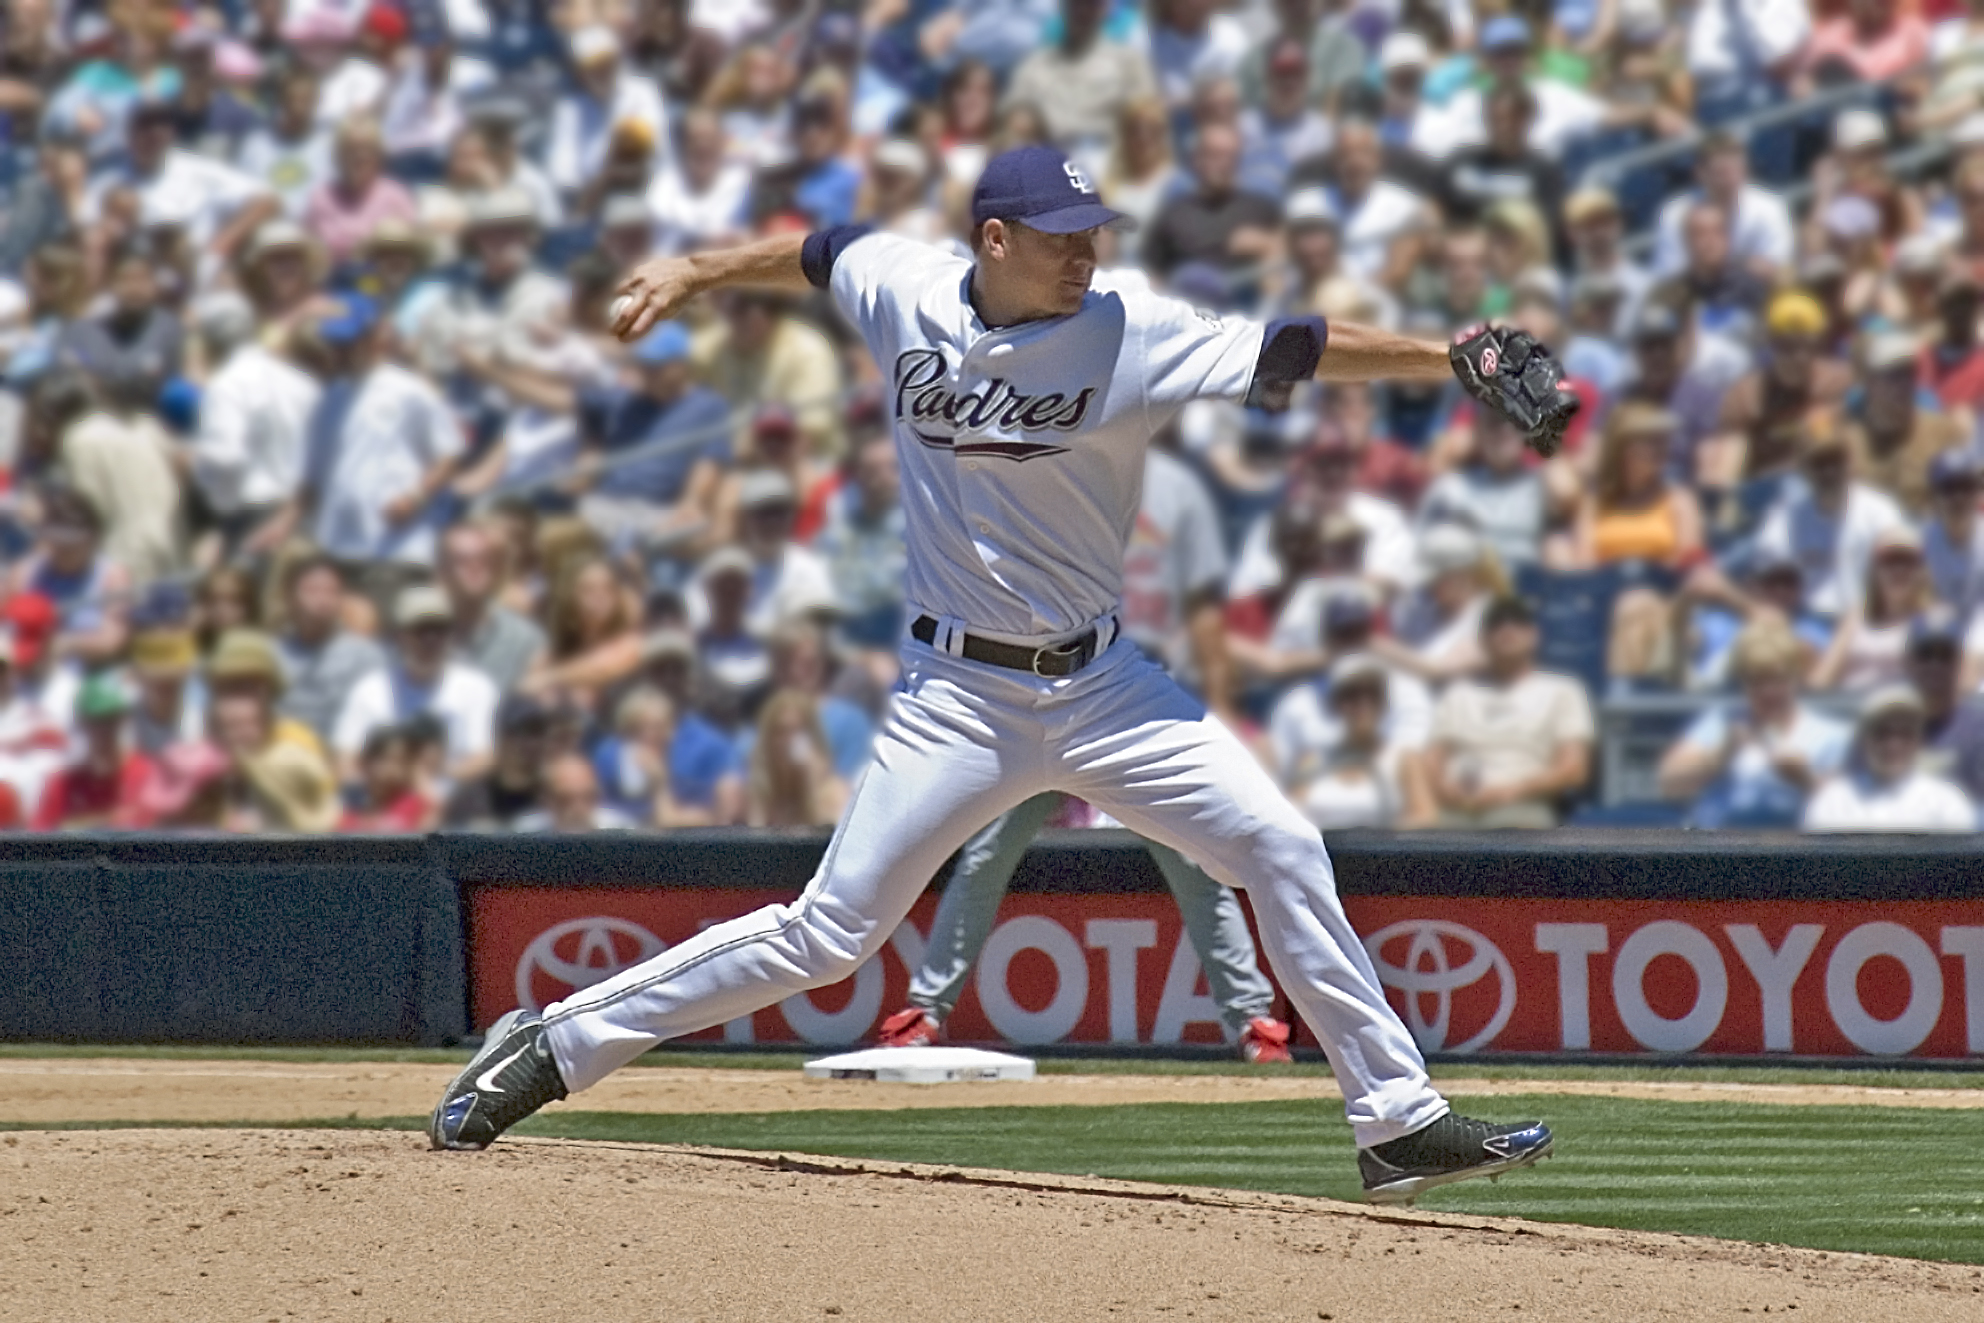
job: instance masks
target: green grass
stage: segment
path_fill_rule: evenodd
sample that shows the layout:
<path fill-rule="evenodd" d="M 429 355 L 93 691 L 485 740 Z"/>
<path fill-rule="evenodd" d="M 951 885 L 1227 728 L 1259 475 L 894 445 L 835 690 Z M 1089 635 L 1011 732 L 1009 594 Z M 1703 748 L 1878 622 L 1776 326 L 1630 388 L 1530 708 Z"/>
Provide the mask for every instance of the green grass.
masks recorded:
<path fill-rule="evenodd" d="M 1555 1158 L 1496 1184 L 1474 1182 L 1433 1192 L 1419 1203 L 1427 1208 L 1791 1244 L 1835 1250 L 1984 1263 L 1984 1111 L 1670 1103 L 1583 1097 L 1527 1096 L 1456 1100 L 1471 1115 L 1546 1119 L 1559 1136 Z M 1239 1188 L 1340 1198 L 1358 1198 L 1353 1151 L 1339 1115 L 1311 1103 L 812 1112 L 683 1116 L 569 1113 L 527 1121 L 517 1133 L 603 1140 L 678 1143 Z"/>
<path fill-rule="evenodd" d="M 1649 1081 L 1744 1083 L 1831 1084 L 1902 1088 L 1984 1088 L 1984 1070 L 1928 1070 L 1900 1067 L 1840 1068 L 1806 1065 L 1766 1066 L 1673 1065 L 1656 1062 L 1628 1065 L 1572 1064 L 1562 1065 L 1500 1064 L 1484 1061 L 1435 1065 L 1435 1079 Z M 458 1065 L 469 1057 L 468 1049 L 41 1044 L 0 1042 L 0 1059 L 127 1058 L 169 1060 L 239 1060 L 285 1062 L 396 1062 Z M 1037 1073 L 1051 1075 L 1082 1074 L 1174 1076 L 1239 1075 L 1266 1077 L 1300 1077 L 1323 1073 L 1327 1069 L 1317 1061 L 1281 1066 L 1254 1066 L 1224 1056 L 1171 1059 L 1128 1057 L 1048 1057 L 1037 1060 Z M 705 1051 L 665 1046 L 636 1059 L 635 1067 L 688 1067 L 789 1071 L 830 1048 L 769 1049 L 753 1052 Z"/>

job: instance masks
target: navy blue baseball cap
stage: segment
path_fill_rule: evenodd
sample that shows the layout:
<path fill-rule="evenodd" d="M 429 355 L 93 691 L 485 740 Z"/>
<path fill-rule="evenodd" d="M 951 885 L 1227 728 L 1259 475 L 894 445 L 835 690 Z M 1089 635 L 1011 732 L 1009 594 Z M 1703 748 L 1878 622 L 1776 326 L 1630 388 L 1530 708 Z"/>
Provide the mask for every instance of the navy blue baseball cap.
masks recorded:
<path fill-rule="evenodd" d="M 972 218 L 975 225 L 993 219 L 1018 221 L 1045 234 L 1070 234 L 1102 227 L 1118 230 L 1135 228 L 1134 219 L 1103 205 L 1089 176 L 1060 152 L 1047 146 L 1031 145 L 1004 152 L 988 163 L 976 184 L 972 201 Z"/>

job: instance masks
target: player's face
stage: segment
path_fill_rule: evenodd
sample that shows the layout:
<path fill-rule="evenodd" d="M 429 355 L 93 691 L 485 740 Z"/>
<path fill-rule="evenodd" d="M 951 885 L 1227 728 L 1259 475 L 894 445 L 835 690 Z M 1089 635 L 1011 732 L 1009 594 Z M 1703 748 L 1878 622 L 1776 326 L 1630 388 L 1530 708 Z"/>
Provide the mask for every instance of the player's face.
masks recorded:
<path fill-rule="evenodd" d="M 1023 293 L 1030 304 L 1049 316 L 1065 316 L 1079 311 L 1097 265 L 1095 229 L 1062 235 L 1047 234 L 1016 223 L 1005 226 L 1007 258 L 1002 265 L 1013 282 L 1015 295 Z"/>

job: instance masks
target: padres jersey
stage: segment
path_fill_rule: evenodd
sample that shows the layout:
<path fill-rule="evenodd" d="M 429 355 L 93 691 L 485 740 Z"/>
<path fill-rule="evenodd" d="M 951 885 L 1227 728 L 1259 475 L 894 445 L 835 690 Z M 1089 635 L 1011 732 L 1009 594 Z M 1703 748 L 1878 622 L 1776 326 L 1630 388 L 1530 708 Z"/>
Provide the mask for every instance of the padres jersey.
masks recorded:
<path fill-rule="evenodd" d="M 1192 398 L 1240 398 L 1248 391 L 1261 355 L 1264 327 L 1238 318 L 1222 318 L 1154 292 L 1141 272 L 1098 271 L 1078 314 L 996 329 L 985 327 L 969 301 L 970 260 L 896 236 L 873 232 L 850 243 L 834 260 L 830 288 L 839 307 L 862 333 L 884 375 L 900 453 L 908 555 L 905 590 L 910 613 L 953 618 L 974 633 L 1019 642 L 1072 633 L 1118 609 L 1125 547 L 1140 506 L 1147 440 Z"/>

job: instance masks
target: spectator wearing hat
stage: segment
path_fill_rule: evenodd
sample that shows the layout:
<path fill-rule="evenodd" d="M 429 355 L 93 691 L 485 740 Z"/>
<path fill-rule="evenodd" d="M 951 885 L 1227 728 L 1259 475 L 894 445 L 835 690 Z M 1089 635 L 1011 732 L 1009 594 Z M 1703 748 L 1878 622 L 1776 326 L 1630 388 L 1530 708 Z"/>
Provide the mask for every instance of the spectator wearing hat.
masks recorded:
<path fill-rule="evenodd" d="M 517 692 L 503 699 L 495 714 L 495 743 L 492 764 L 484 774 L 458 782 L 445 802 L 441 820 L 447 828 L 483 831 L 512 830 L 519 819 L 541 807 L 543 800 L 543 770 L 548 756 L 551 713 L 540 700 Z"/>
<path fill-rule="evenodd" d="M 1248 51 L 1249 44 L 1245 28 L 1234 15 L 1219 12 L 1212 0 L 1160 0 L 1149 15 L 1150 57 L 1160 96 L 1175 111 L 1189 104 L 1194 87 L 1205 78 L 1234 75 Z"/>
<path fill-rule="evenodd" d="M 1563 216 L 1571 253 L 1573 270 L 1580 281 L 1610 280 L 1617 291 L 1611 305 L 1614 316 L 1609 326 L 1614 337 L 1622 340 L 1628 335 L 1635 315 L 1655 282 L 1651 272 L 1627 255 L 1624 245 L 1624 219 L 1615 193 L 1598 186 L 1580 186 L 1565 199 Z"/>
<path fill-rule="evenodd" d="M 218 516 L 228 548 L 253 554 L 272 550 L 267 534 L 302 482 L 309 425 L 323 391 L 319 382 L 287 358 L 269 350 L 257 339 L 253 308 L 238 294 L 218 293 L 195 305 L 195 323 L 209 363 L 215 366 L 203 389 L 198 430 L 190 448 L 190 471 L 207 506 Z"/>
<path fill-rule="evenodd" d="M 571 199 L 577 197 L 613 166 L 631 165 L 642 171 L 638 186 L 663 162 L 670 144 L 669 128 L 660 90 L 651 78 L 626 65 L 619 36 L 608 26 L 595 24 L 577 28 L 568 40 L 573 78 L 571 87 L 553 104 L 545 156 L 546 171 L 552 183 Z"/>
<path fill-rule="evenodd" d="M 418 216 L 413 197 L 404 184 L 385 173 L 385 144 L 379 121 L 369 115 L 359 115 L 341 122 L 335 133 L 333 177 L 314 188 L 304 208 L 303 223 L 337 263 L 351 260 L 376 228 L 389 221 L 412 223 Z"/>
<path fill-rule="evenodd" d="M 1400 309 L 1390 292 L 1371 280 L 1348 269 L 1343 260 L 1341 221 L 1327 191 L 1318 185 L 1299 190 L 1287 200 L 1284 215 L 1288 263 L 1270 285 L 1279 287 L 1273 301 L 1280 316 L 1322 315 L 1326 318 L 1345 317 L 1385 326 L 1397 326 Z"/>
<path fill-rule="evenodd" d="M 482 162 L 476 174 L 487 181 L 481 187 L 492 194 L 520 193 L 527 200 L 531 218 L 538 227 L 547 229 L 559 225 L 566 215 L 559 188 L 539 165 L 523 152 L 519 139 L 525 125 L 533 119 L 533 109 L 520 97 L 501 90 L 480 96 L 470 102 L 467 110 Z"/>
<path fill-rule="evenodd" d="M 283 66 L 275 77 L 271 113 L 265 123 L 245 135 L 235 157 L 236 167 L 277 199 L 284 215 L 299 221 L 312 192 L 333 175 L 332 132 L 319 126 L 317 112 L 321 88 L 320 74 L 309 65 L 296 60 Z"/>
<path fill-rule="evenodd" d="M 184 334 L 179 317 L 163 305 L 158 272 L 160 260 L 152 245 L 137 242 L 110 254 L 107 263 L 108 306 L 102 313 L 73 320 L 64 328 L 56 347 L 56 362 L 88 373 L 112 403 L 121 409 L 146 410 L 153 408 L 167 382 L 181 372 L 184 361 Z"/>
<path fill-rule="evenodd" d="M 824 334 L 795 315 L 787 298 L 771 291 L 740 290 L 727 295 L 721 319 L 692 336 L 691 359 L 702 382 L 723 398 L 735 415 L 748 419 L 761 404 L 780 404 L 795 416 L 810 449 L 828 458 L 838 458 L 843 443 L 838 402 L 843 382 L 840 362 Z"/>
<path fill-rule="evenodd" d="M 431 381 L 384 356 L 377 305 L 363 295 L 350 295 L 316 328 L 338 378 L 336 389 L 326 392 L 313 418 L 304 481 L 294 504 L 322 549 L 370 579 L 378 596 L 385 597 L 432 563 L 440 497 L 457 470 L 465 447 L 461 426 Z"/>
<path fill-rule="evenodd" d="M 130 671 L 138 694 L 132 717 L 132 736 L 138 748 L 155 757 L 174 745 L 202 740 L 207 724 L 207 692 L 198 672 L 199 660 L 196 638 L 184 618 L 165 617 L 140 622 L 133 631 L 129 652 Z"/>
<path fill-rule="evenodd" d="M 1956 782 L 1976 804 L 1984 794 L 1984 704 L 1974 692 L 1960 689 L 1966 635 L 1962 617 L 1946 607 L 1936 607 L 1913 621 L 1906 646 L 1906 679 L 1924 703 L 1924 770 Z"/>
<path fill-rule="evenodd" d="M 739 545 L 750 561 L 752 582 L 746 618 L 749 630 L 762 639 L 778 624 L 812 615 L 836 613 L 838 606 L 827 565 L 817 553 L 795 541 L 794 532 L 798 515 L 798 494 L 787 476 L 773 468 L 744 471 L 736 487 Z M 692 588 L 688 600 L 691 622 L 704 620 L 702 597 Z"/>
<path fill-rule="evenodd" d="M 476 777 L 490 766 L 495 713 L 500 697 L 494 683 L 477 668 L 452 656 L 453 610 L 447 594 L 437 586 L 418 584 L 400 590 L 392 608 L 393 649 L 386 664 L 354 683 L 335 722 L 331 744 L 340 763 L 341 779 L 348 783 L 357 780 L 358 759 L 371 732 L 379 727 L 402 725 L 421 715 L 431 715 L 445 730 L 444 775 L 452 783 Z"/>
<path fill-rule="evenodd" d="M 1299 649 L 1309 654 L 1312 673 L 1287 691 L 1273 704 L 1268 720 L 1268 745 L 1285 772 L 1293 768 L 1305 751 L 1331 745 L 1342 733 L 1327 701 L 1335 666 L 1347 657 L 1360 658 L 1360 664 L 1374 664 L 1387 675 L 1385 731 L 1408 750 L 1424 748 L 1432 725 L 1434 701 L 1429 689 L 1406 668 L 1390 662 L 1378 650 L 1375 609 L 1368 595 L 1340 586 L 1326 595 L 1317 609 L 1299 605 L 1296 613 L 1284 612 L 1276 631 L 1276 643 L 1291 655 Z"/>
<path fill-rule="evenodd" d="M 1663 798 L 1690 803 L 1688 825 L 1699 828 L 1781 829 L 1796 825 L 1815 786 L 1840 768 L 1851 740 L 1847 728 L 1804 703 L 1798 695 L 1807 657 L 1805 646 L 1780 619 L 1763 619 L 1746 626 L 1733 645 L 1728 668 L 1742 696 L 1704 711 L 1662 758 L 1658 780 Z"/>
<path fill-rule="evenodd" d="M 962 255 L 969 250 L 950 235 L 948 224 L 938 205 L 933 204 L 931 157 L 922 143 L 907 137 L 891 137 L 877 144 L 869 158 L 867 213 L 876 228 L 924 243 L 951 247 Z"/>
<path fill-rule="evenodd" d="M 1109 11 L 1107 0 L 1061 0 L 1059 41 L 1036 49 L 1019 63 L 1006 87 L 1006 102 L 1032 105 L 1043 116 L 1052 139 L 1081 159 L 1094 159 L 1107 150 L 1121 111 L 1134 101 L 1155 94 L 1157 87 L 1148 56 L 1137 45 L 1103 30 Z"/>
<path fill-rule="evenodd" d="M 1804 483 L 1787 485 L 1784 496 L 1766 513 L 1755 539 L 1758 553 L 1794 560 L 1802 569 L 1807 607 L 1822 615 L 1840 619 L 1859 602 L 1877 541 L 1885 534 L 1908 525 L 1906 515 L 1892 497 L 1858 480 L 1853 471 L 1851 449 L 1838 427 L 1820 427 L 1804 445 L 1801 467 Z"/>
<path fill-rule="evenodd" d="M 1984 490 L 1984 467 L 1971 449 L 1944 450 L 1930 461 L 1928 470 L 1929 512 L 1921 527 L 1923 555 L 1936 598 L 1956 611 L 1961 620 L 1971 620 L 1979 602 L 1984 600 L 1984 520 L 1979 520 L 1978 501 Z"/>
<path fill-rule="evenodd" d="M 1693 474 L 1702 443 L 1717 434 L 1721 423 L 1723 403 L 1731 387 L 1752 369 L 1751 353 L 1726 334 L 1698 330 L 1686 303 L 1648 297 L 1634 315 L 1626 337 L 1631 363 L 1620 396 L 1671 410 L 1681 421 L 1681 453 L 1676 457 L 1684 472 Z"/>
<path fill-rule="evenodd" d="M 1935 604 L 1933 584 L 1924 560 L 1921 535 L 1905 523 L 1885 528 L 1875 536 L 1862 591 L 1842 617 L 1828 649 L 1810 674 L 1812 688 L 1862 694 L 1903 679 L 1905 649 L 1913 623 Z"/>
<path fill-rule="evenodd" d="M 1521 598 L 1504 597 L 1491 604 L 1482 615 L 1483 676 L 1456 681 L 1442 694 L 1435 710 L 1426 758 L 1428 780 L 1442 825 L 1482 827 L 1545 827 L 1557 824 L 1560 801 L 1583 790 L 1589 775 L 1595 725 L 1584 687 L 1575 679 L 1535 669 L 1539 637 L 1532 607 Z"/>
<path fill-rule="evenodd" d="M 68 762 L 71 741 L 67 726 L 74 709 L 57 718 L 22 682 L 22 665 L 16 660 L 20 646 L 12 633 L 0 633 L 0 788 L 0 821 L 21 822 L 24 805 L 39 805 L 47 784 Z"/>
<path fill-rule="evenodd" d="M 1347 537 L 1356 543 L 1353 556 L 1340 571 L 1365 582 L 1374 593 L 1386 600 L 1410 585 L 1415 565 L 1413 530 L 1403 511 L 1393 502 L 1359 488 L 1357 479 L 1364 455 L 1358 442 L 1344 429 L 1332 426 L 1320 429 L 1292 473 L 1282 504 L 1319 534 L 1325 520 L 1337 515 Z M 1275 587 L 1291 591 L 1304 575 L 1275 550 L 1273 531 L 1276 515 L 1269 513 L 1255 520 L 1242 542 L 1227 590 L 1236 601 Z M 1314 630 L 1305 630 L 1306 637 L 1313 640 Z"/>
<path fill-rule="evenodd" d="M 1906 683 L 1883 687 L 1869 697 L 1860 714 L 1849 761 L 1843 770 L 1822 784 L 1805 809 L 1800 828 L 1808 833 L 1968 833 L 1978 830 L 1978 810 L 1958 785 L 1921 767 L 1927 712 L 1921 696 Z"/>
<path fill-rule="evenodd" d="M 259 336 L 272 347 L 290 348 L 302 323 L 311 316 L 321 314 L 326 307 L 320 284 L 328 267 L 321 249 L 298 223 L 279 216 L 258 226 L 244 247 L 239 265 L 241 290 L 249 298 L 260 326 Z"/>
<path fill-rule="evenodd" d="M 152 773 L 146 754 L 127 745 L 128 718 L 132 707 L 130 695 L 118 675 L 101 671 L 84 682 L 76 700 L 76 715 L 83 734 L 83 755 L 49 779 L 29 823 L 33 831 L 77 830 L 124 824 L 134 815 L 140 788 Z M 0 820 L 6 817 L 6 807 L 0 804 Z"/>
<path fill-rule="evenodd" d="M 903 626 L 906 555 L 899 463 L 893 437 L 882 433 L 859 440 L 849 459 L 849 476 L 826 501 L 824 524 L 811 547 L 826 563 L 835 599 L 842 609 L 841 636 L 856 646 L 892 656 Z"/>
<path fill-rule="evenodd" d="M 297 720 L 280 716 L 276 703 L 282 692 L 283 674 L 273 641 L 258 631 L 238 628 L 223 636 L 207 664 L 210 739 L 229 759 L 227 826 L 232 830 L 319 833 L 331 830 L 340 816 L 337 781 L 316 734 Z"/>
<path fill-rule="evenodd" d="M 1854 381 L 1851 364 L 1825 354 L 1826 316 L 1816 300 L 1799 291 L 1785 291 L 1772 298 L 1763 315 L 1766 335 L 1761 365 L 1736 382 L 1723 399 L 1718 435 L 1705 444 L 1697 466 L 1700 482 L 1711 487 L 1732 487 L 1743 481 L 1785 473 L 1797 461 L 1804 436 L 1815 424 L 1836 431 L 1822 416 L 1838 411 Z"/>
<path fill-rule="evenodd" d="M 1919 386 L 1919 345 L 1914 336 L 1902 330 L 1871 333 L 1862 343 L 1860 388 L 1843 429 L 1853 453 L 1854 472 L 1863 480 L 1897 498 L 1912 516 L 1922 516 L 1929 508 L 1929 470 L 1936 456 L 1970 444 L 1968 430 L 1957 420 L 1939 409 Z"/>
<path fill-rule="evenodd" d="M 1431 162 L 1442 163 L 1464 144 L 1444 105 L 1434 105 L 1425 94 L 1425 79 L 1435 59 L 1427 39 L 1419 32 L 1402 29 L 1388 33 L 1379 49 L 1377 62 L 1381 88 L 1382 106 L 1378 119 L 1381 137 L 1388 146 L 1407 149 Z"/>
<path fill-rule="evenodd" d="M 502 551 L 495 535 L 480 523 L 462 522 L 450 526 L 441 536 L 438 563 L 439 577 L 453 609 L 456 650 L 492 680 L 501 694 L 509 694 L 527 674 L 542 664 L 547 646 L 544 631 L 534 622 L 498 600 L 502 585 L 501 570 Z"/>
<path fill-rule="evenodd" d="M 1651 118 L 1652 107 L 1607 103 L 1566 82 L 1537 72 L 1534 57 L 1538 46 L 1529 21 L 1515 13 L 1503 13 L 1482 24 L 1476 44 L 1482 75 L 1480 86 L 1463 88 L 1450 99 L 1447 108 L 1454 140 L 1461 147 L 1486 143 L 1494 131 L 1488 100 L 1506 89 L 1521 89 L 1530 92 L 1530 110 L 1524 126 L 1528 147 L 1553 161 L 1561 160 L 1571 143 L 1609 128 L 1664 124 Z"/>
<path fill-rule="evenodd" d="M 134 106 L 129 117 L 124 157 L 94 173 L 79 206 L 78 222 L 92 228 L 104 223 L 113 195 L 130 194 L 136 201 L 136 222 L 145 229 L 169 228 L 180 232 L 192 249 L 227 258 L 262 221 L 277 213 L 280 203 L 258 180 L 227 164 L 175 146 L 176 110 L 170 100 L 148 99 Z"/>
<path fill-rule="evenodd" d="M 1679 273 L 1689 264 L 1684 233 L 1688 216 L 1698 203 L 1712 203 L 1727 217 L 1730 258 L 1759 279 L 1769 281 L 1790 272 L 1796 253 L 1797 233 L 1787 204 L 1775 193 L 1750 181 L 1748 174 L 1749 153 L 1743 141 L 1729 132 L 1715 131 L 1706 136 L 1696 155 L 1696 187 L 1667 200 L 1661 207 L 1656 224 L 1655 270 L 1668 275 Z M 1783 0 L 1744 0 L 1748 3 L 1777 3 Z"/>
<path fill-rule="evenodd" d="M 656 252 L 679 255 L 726 242 L 743 233 L 752 179 L 749 166 L 728 156 L 721 117 L 707 107 L 689 109 L 681 118 L 679 153 L 655 172 L 644 199 L 657 231 Z"/>
<path fill-rule="evenodd" d="M 443 289 L 414 316 L 408 313 L 416 358 L 424 371 L 445 379 L 473 353 L 486 353 L 506 371 L 512 364 L 531 361 L 533 344 L 542 337 L 544 327 L 558 325 L 571 303 L 567 284 L 536 266 L 537 212 L 526 191 L 505 186 L 472 198 L 462 234 L 463 262 Z"/>
<path fill-rule="evenodd" d="M 366 739 L 359 758 L 359 806 L 343 810 L 336 830 L 348 834 L 402 834 L 429 830 L 440 809 L 422 793 L 415 755 L 415 740 L 412 732 L 403 727 L 385 726 L 373 730 Z"/>
<path fill-rule="evenodd" d="M 1449 522 L 1435 522 L 1421 531 L 1418 540 L 1421 580 L 1392 610 L 1390 635 L 1373 639 L 1370 649 L 1385 661 L 1436 687 L 1479 670 L 1484 660 L 1480 644 L 1480 618 L 1491 601 L 1509 591 L 1505 575 L 1481 538 L 1466 526 Z"/>
<path fill-rule="evenodd" d="M 284 716 L 300 721 L 328 745 L 345 697 L 361 678 L 386 666 L 386 654 L 372 638 L 346 630 L 343 623 L 345 585 L 335 561 L 319 552 L 292 559 L 281 571 L 285 627 L 274 643 L 286 678 L 279 709 Z"/>
<path fill-rule="evenodd" d="M 103 552 L 103 521 L 92 503 L 72 487 L 52 483 L 41 490 L 41 522 L 35 551 L 12 566 L 8 578 L 8 601 L 15 616 L 27 611 L 47 613 L 52 655 L 93 668 L 118 660 L 128 638 L 128 608 L 132 585 L 127 572 Z M 22 629 L 25 617 L 12 621 L 17 632 Z"/>
<path fill-rule="evenodd" d="M 838 470 L 807 450 L 793 414 L 779 405 L 767 405 L 756 410 L 749 424 L 746 447 L 739 458 L 740 467 L 726 475 L 716 497 L 717 533 L 727 539 L 739 528 L 741 487 L 750 474 L 764 469 L 784 475 L 796 497 L 798 507 L 790 536 L 799 543 L 811 543 L 825 520 L 826 507 L 841 478 Z"/>
<path fill-rule="evenodd" d="M 817 69 L 802 86 L 792 109 L 793 150 L 788 159 L 757 171 L 748 214 L 756 225 L 800 223 L 817 230 L 854 221 L 862 181 L 860 169 L 846 156 L 849 135 L 847 89 L 836 70 Z"/>
<path fill-rule="evenodd" d="M 1148 270 L 1165 277 L 1188 263 L 1204 263 L 1229 273 L 1271 255 L 1279 239 L 1280 205 L 1272 198 L 1242 189 L 1239 176 L 1242 142 L 1239 132 L 1228 125 L 1210 124 L 1199 132 L 1190 157 L 1195 188 L 1172 199 L 1159 210 L 1141 244 L 1141 256 Z"/>
<path fill-rule="evenodd" d="M 1388 719 L 1388 692 L 1395 675 L 1373 656 L 1353 653 L 1339 658 L 1328 671 L 1322 719 L 1305 724 L 1299 738 L 1278 724 L 1276 746 L 1279 776 L 1292 801 L 1321 829 L 1428 825 L 1435 817 L 1419 758 L 1421 746 L 1411 745 Z"/>

